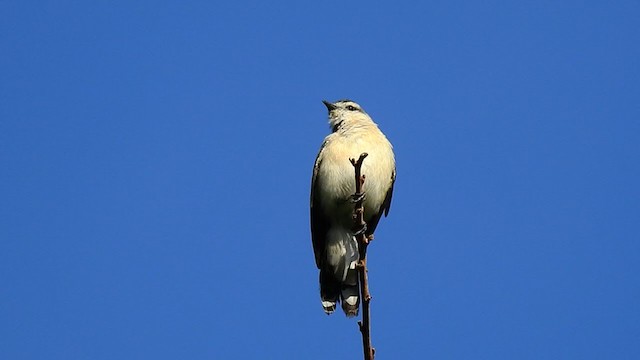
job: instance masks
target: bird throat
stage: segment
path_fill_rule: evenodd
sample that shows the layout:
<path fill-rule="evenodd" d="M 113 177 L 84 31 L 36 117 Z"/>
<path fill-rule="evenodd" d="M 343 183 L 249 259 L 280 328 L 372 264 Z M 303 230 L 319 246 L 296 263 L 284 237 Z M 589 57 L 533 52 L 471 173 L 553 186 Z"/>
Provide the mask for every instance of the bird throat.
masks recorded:
<path fill-rule="evenodd" d="M 333 132 L 339 131 L 338 130 L 343 123 L 343 121 L 341 121 L 337 123 L 333 126 L 332 131 Z"/>

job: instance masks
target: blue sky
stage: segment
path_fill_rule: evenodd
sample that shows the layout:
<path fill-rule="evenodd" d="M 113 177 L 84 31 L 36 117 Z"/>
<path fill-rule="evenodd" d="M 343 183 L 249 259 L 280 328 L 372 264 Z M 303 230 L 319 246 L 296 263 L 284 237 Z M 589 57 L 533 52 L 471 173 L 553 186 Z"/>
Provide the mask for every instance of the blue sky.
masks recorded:
<path fill-rule="evenodd" d="M 353 2 L 157 2 L 4 1 L 0 9 L 0 359 L 353 359 L 362 356 L 356 322 L 338 313 L 328 317 L 322 312 L 310 239 L 308 205 L 311 168 L 320 143 L 329 131 L 323 99 L 353 98 L 369 112 L 395 146 L 398 174 L 391 212 L 379 225 L 375 242 L 369 247 L 373 340 L 379 359 L 640 359 L 640 144 L 640 4 L 636 1 L 510 1 Z"/>

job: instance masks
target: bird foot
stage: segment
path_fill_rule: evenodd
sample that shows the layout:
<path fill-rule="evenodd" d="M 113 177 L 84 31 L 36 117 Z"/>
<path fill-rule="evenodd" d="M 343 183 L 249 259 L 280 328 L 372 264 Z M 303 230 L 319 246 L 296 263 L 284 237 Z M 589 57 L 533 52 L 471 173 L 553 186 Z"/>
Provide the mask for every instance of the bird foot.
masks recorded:
<path fill-rule="evenodd" d="M 350 197 L 350 201 L 354 204 L 364 200 L 366 197 L 365 193 L 363 192 L 361 193 L 356 193 L 351 195 Z"/>
<path fill-rule="evenodd" d="M 367 226 L 365 222 L 360 229 L 355 230 L 354 235 L 356 237 L 362 234 L 367 230 Z"/>

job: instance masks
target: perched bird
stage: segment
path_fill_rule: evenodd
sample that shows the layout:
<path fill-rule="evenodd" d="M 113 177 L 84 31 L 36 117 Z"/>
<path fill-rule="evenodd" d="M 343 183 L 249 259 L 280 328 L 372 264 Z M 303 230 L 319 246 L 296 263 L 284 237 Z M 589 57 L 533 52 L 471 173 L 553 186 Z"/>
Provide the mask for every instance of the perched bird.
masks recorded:
<path fill-rule="evenodd" d="M 311 219 L 311 234 L 316 263 L 319 270 L 320 293 L 323 309 L 329 315 L 335 310 L 337 302 L 341 302 L 343 310 L 348 317 L 357 316 L 359 307 L 359 287 L 356 266 L 359 259 L 358 245 L 353 228 L 355 181 L 354 167 L 350 162 L 350 158 L 358 159 L 361 153 L 369 153 L 362 165 L 361 171 L 366 177 L 364 188 L 364 219 L 367 225 L 365 235 L 372 235 L 383 213 L 387 215 L 389 211 L 396 174 L 394 153 L 391 144 L 366 112 L 356 103 L 350 100 L 341 100 L 334 103 L 323 101 L 329 112 L 329 122 L 332 132 L 325 139 L 318 154 L 313 168 L 310 215 Z"/>

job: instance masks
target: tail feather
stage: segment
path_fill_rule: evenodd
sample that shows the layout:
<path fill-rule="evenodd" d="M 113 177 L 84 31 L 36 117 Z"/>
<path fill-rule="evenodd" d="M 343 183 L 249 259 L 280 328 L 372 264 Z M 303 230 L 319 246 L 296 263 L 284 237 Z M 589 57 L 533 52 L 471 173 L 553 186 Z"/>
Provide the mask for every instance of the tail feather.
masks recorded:
<path fill-rule="evenodd" d="M 355 268 L 355 262 L 354 266 L 348 270 L 347 276 L 345 280 L 342 285 L 340 296 L 343 310 L 347 317 L 353 317 L 358 315 L 359 305 L 360 299 L 358 277 L 357 271 Z"/>
<path fill-rule="evenodd" d="M 359 303 L 359 292 L 358 279 L 356 265 L 359 259 L 358 246 L 357 242 L 353 235 L 350 231 L 338 228 L 334 228 L 329 231 L 326 244 L 326 261 L 320 272 L 320 288 L 322 304 L 326 314 L 330 314 L 335 310 L 337 302 L 341 302 L 343 310 L 348 317 L 352 317 L 358 315 Z"/>
<path fill-rule="evenodd" d="M 325 313 L 329 315 L 335 311 L 337 302 L 339 301 L 340 291 L 340 283 L 334 278 L 333 273 L 325 270 L 321 270 L 319 279 L 320 285 L 320 290 L 322 305 Z"/>

